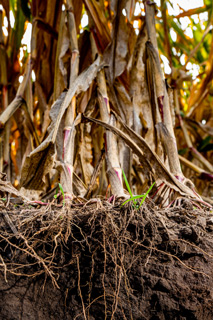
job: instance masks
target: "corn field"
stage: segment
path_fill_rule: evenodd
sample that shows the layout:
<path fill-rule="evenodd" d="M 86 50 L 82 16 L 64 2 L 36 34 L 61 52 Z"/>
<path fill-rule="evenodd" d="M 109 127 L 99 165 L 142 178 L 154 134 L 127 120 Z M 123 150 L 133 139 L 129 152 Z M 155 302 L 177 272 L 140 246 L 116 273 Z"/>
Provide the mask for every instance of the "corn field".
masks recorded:
<path fill-rule="evenodd" d="M 144 194 L 155 181 L 155 185 L 152 191 L 152 200 L 161 206 L 180 205 L 183 198 L 189 198 L 196 205 L 212 203 L 212 188 L 213 168 L 211 162 L 212 155 L 213 74 L 212 2 L 205 0 L 202 7 L 188 10 L 181 10 L 176 16 L 169 14 L 170 1 L 162 0 L 156 4 L 152 1 L 120 0 L 0 0 L 0 112 L 0 166 L 2 181 L 6 181 L 11 193 L 28 199 L 48 201 L 58 194 L 71 201 L 83 201 L 103 197 L 112 201 L 116 198 L 125 198 L 129 197 L 123 177 L 124 172 L 133 195 Z M 28 24 L 32 24 L 31 41 L 31 53 L 22 42 Z M 167 59 L 171 72 L 166 74 L 164 70 L 163 58 Z M 184 30 L 180 22 L 184 17 L 188 19 L 188 27 Z M 196 75 L 191 74 L 191 67 L 196 67 L 198 71 Z M 87 19 L 87 25 L 82 27 L 82 17 Z M 14 15 L 14 25 L 11 26 L 10 14 Z M 187 35 L 187 28 L 191 30 L 192 36 Z M 205 21 L 201 19 L 205 12 Z"/>

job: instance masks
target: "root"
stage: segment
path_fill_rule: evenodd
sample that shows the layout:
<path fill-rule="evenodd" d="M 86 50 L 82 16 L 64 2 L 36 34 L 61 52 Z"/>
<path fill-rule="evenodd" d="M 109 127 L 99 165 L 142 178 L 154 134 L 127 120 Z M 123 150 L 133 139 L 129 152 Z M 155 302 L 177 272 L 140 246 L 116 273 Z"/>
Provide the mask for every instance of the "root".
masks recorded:
<path fill-rule="evenodd" d="M 203 253 L 206 259 L 213 259 L 212 255 L 204 248 L 180 237 L 181 224 L 176 223 L 176 229 L 172 230 L 168 229 L 169 220 L 173 217 L 177 217 L 176 206 L 183 203 L 183 199 L 179 198 L 165 210 L 157 208 L 152 201 L 146 202 L 138 211 L 130 204 L 121 207 L 119 202 L 114 206 L 106 201 L 90 202 L 85 205 L 59 208 L 53 204 L 35 209 L 24 207 L 20 210 L 9 208 L 0 221 L 0 239 L 1 247 L 0 264 L 6 282 L 9 274 L 30 278 L 35 277 L 40 278 L 43 282 L 43 290 L 50 279 L 57 290 L 61 285 L 60 273 L 70 267 L 69 272 L 65 274 L 70 277 L 73 284 L 71 290 L 67 286 L 64 295 L 65 307 L 69 300 L 70 292 L 75 290 L 82 308 L 82 314 L 74 314 L 74 319 L 82 318 L 89 319 L 97 305 L 101 306 L 102 319 L 134 319 L 135 298 L 135 279 L 130 277 L 132 270 L 140 265 L 140 278 L 143 283 L 143 276 L 153 263 L 153 259 L 157 259 L 162 264 L 165 257 L 178 262 L 178 267 L 209 278 L 209 275 L 193 266 L 193 260 L 186 264 L 181 258 L 187 247 L 187 252 L 192 251 L 190 255 L 200 257 Z M 185 219 L 187 209 L 189 214 L 185 223 L 190 223 L 190 214 L 195 224 L 196 213 L 193 208 L 194 204 L 190 202 L 181 217 L 181 209 L 178 212 L 180 219 Z M 185 249 L 177 244 L 181 242 L 186 243 Z M 127 303 L 124 309 L 123 298 Z M 203 210 L 198 214 L 205 214 Z M 84 274 L 87 269 L 87 276 Z"/>

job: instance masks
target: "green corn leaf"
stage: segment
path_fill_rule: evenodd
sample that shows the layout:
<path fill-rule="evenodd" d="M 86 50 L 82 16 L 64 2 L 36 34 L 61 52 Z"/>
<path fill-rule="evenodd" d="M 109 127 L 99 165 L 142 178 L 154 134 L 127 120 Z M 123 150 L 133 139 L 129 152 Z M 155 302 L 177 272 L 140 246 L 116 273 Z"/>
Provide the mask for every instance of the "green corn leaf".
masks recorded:
<path fill-rule="evenodd" d="M 11 9 L 14 15 L 15 13 L 15 7 L 17 3 L 17 1 L 15 0 L 9 0 L 10 11 Z"/>
<path fill-rule="evenodd" d="M 181 28 L 180 24 L 177 22 L 175 22 L 172 18 L 170 21 L 171 26 L 179 35 L 183 40 L 183 41 L 187 42 L 186 41 L 185 35 L 182 29 Z"/>

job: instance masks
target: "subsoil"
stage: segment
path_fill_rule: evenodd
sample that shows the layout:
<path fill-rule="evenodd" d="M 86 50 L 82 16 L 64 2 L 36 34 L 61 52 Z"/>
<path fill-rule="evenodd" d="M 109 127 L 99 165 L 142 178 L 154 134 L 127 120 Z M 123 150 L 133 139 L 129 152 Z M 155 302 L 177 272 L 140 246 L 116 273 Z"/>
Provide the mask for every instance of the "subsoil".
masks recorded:
<path fill-rule="evenodd" d="M 42 320 L 61 319 L 72 320 L 76 319 L 101 320 L 105 319 L 164 320 L 190 319 L 213 320 L 213 211 L 200 209 L 185 199 L 180 206 L 162 210 L 149 201 L 137 210 L 131 204 L 121 207 L 119 203 L 113 205 L 107 202 L 96 200 L 83 205 L 79 204 L 61 207 L 53 203 L 46 206 L 18 206 L 1 204 L 0 231 L 0 318 L 6 320 Z"/>

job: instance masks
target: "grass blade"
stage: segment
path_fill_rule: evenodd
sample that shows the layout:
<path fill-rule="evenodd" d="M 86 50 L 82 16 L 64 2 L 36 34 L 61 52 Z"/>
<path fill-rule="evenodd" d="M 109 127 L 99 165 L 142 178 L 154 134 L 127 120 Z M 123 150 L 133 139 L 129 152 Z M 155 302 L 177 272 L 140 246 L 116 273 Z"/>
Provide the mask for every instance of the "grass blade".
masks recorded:
<path fill-rule="evenodd" d="M 136 203 L 137 205 L 136 201 L 133 200 L 143 198 L 141 202 L 139 207 L 137 208 L 140 208 L 145 200 L 147 196 L 150 192 L 155 184 L 155 181 L 144 195 L 142 195 L 130 196 L 132 197 L 128 199 L 124 202 L 123 202 L 121 206 L 122 206 L 131 201 L 133 201 L 135 205 Z"/>
<path fill-rule="evenodd" d="M 134 201 L 134 197 L 129 184 L 123 169 L 122 168 L 122 172 L 126 186 L 129 193 L 131 197 L 127 202 L 133 200 L 134 205 L 138 204 L 136 203 L 138 202 Z"/>
<path fill-rule="evenodd" d="M 122 172 L 126 186 L 129 193 L 132 198 L 133 196 L 133 195 L 129 184 L 123 169 L 122 168 Z"/>
<path fill-rule="evenodd" d="M 132 196 L 132 197 L 128 199 L 123 203 L 122 204 L 121 206 L 125 205 L 127 202 L 132 201 L 135 203 L 133 204 L 137 204 L 137 202 L 133 200 L 138 199 L 139 199 L 145 196 L 143 195 L 135 195 L 137 196 Z"/>
<path fill-rule="evenodd" d="M 143 198 L 140 204 L 139 209 L 141 207 L 147 196 L 152 189 L 155 184 L 155 181 L 148 190 L 143 197 Z"/>

